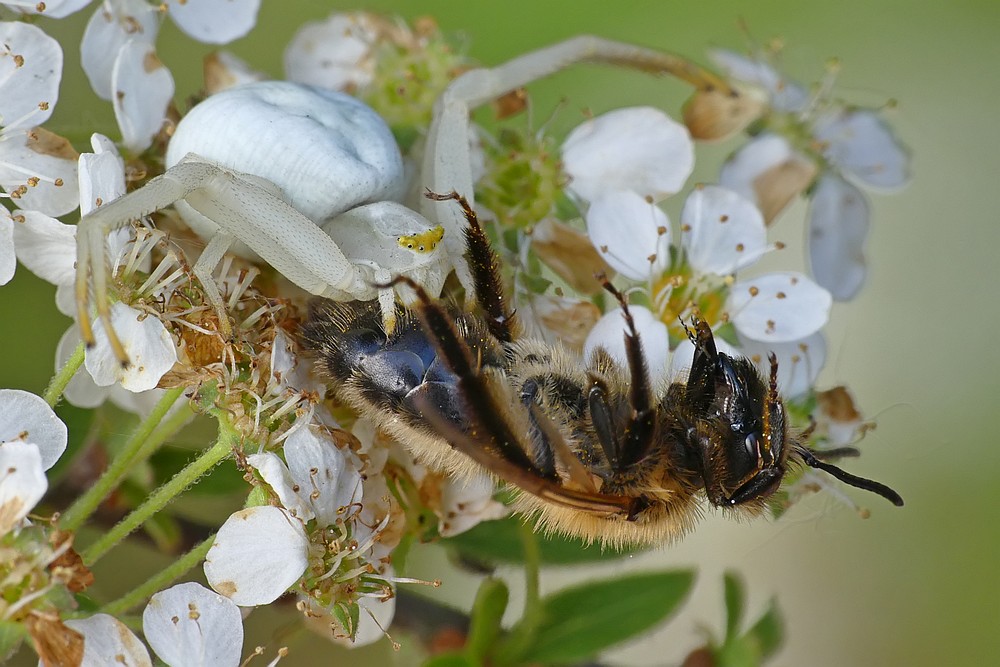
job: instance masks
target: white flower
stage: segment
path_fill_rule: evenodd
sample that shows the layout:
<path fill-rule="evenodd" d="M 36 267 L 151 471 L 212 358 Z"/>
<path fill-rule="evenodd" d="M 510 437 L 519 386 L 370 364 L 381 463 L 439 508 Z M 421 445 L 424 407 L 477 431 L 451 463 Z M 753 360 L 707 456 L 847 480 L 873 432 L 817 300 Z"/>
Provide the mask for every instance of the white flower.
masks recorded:
<path fill-rule="evenodd" d="M 0 448 L 6 443 L 18 441 L 31 443 L 39 449 L 43 469 L 47 470 L 52 467 L 65 450 L 67 443 L 67 429 L 65 425 L 43 399 L 26 391 L 11 389 L 0 389 Z"/>
<path fill-rule="evenodd" d="M 151 648 L 162 661 L 172 667 L 202 666 L 237 667 L 241 661 L 243 634 L 242 618 L 239 608 L 229 599 L 209 590 L 197 583 L 190 582 L 176 585 L 152 596 L 142 615 L 143 632 Z"/>
<path fill-rule="evenodd" d="M 153 667 L 146 648 L 131 630 L 120 621 L 107 614 L 97 614 L 85 619 L 69 620 L 64 623 L 84 636 L 84 655 L 80 667 L 105 667 L 109 665 L 120 665 L 124 667 Z"/>
<path fill-rule="evenodd" d="M 602 191 L 593 200 L 586 214 L 587 233 L 602 259 L 618 272 L 633 280 L 644 281 L 661 273 L 669 263 L 669 219 L 662 210 L 633 191 Z"/>
<path fill-rule="evenodd" d="M 66 214 L 77 206 L 75 153 L 66 141 L 37 127 L 49 118 L 57 101 L 62 69 L 63 56 L 59 44 L 37 27 L 19 22 L 0 22 L 0 185 L 22 208 L 40 211 L 53 216 Z"/>
<path fill-rule="evenodd" d="M 16 266 L 16 255 L 14 249 L 14 220 L 10 212 L 4 207 L 0 212 L 0 285 L 3 285 L 10 281 L 14 274 Z"/>
<path fill-rule="evenodd" d="M 441 504 L 437 512 L 440 518 L 439 532 L 442 537 L 450 537 L 466 531 L 484 521 L 502 518 L 509 514 L 509 509 L 501 503 L 494 500 L 495 486 L 492 480 L 486 475 L 480 475 L 470 479 L 458 479 L 451 477 L 445 478 L 441 491 Z"/>
<path fill-rule="evenodd" d="M 154 47 L 142 41 L 130 40 L 120 48 L 112 70 L 113 106 L 116 120 L 122 133 L 122 144 L 133 153 L 138 153 L 149 147 L 164 123 L 168 106 L 174 94 L 174 81 L 170 72 L 157 57 Z"/>
<path fill-rule="evenodd" d="M 682 242 L 692 268 L 701 273 L 710 273 L 722 276 L 733 274 L 755 262 L 767 249 L 767 234 L 762 215 L 753 203 L 730 190 L 717 186 L 703 186 L 695 189 L 686 199 L 681 216 Z"/>
<path fill-rule="evenodd" d="M 631 107 L 609 112 L 581 124 L 570 133 L 562 147 L 564 170 L 572 179 L 567 188 L 581 199 L 592 203 L 601 194 L 610 190 L 630 190 L 652 201 L 659 201 L 680 190 L 693 169 L 694 150 L 687 128 L 660 111 L 650 107 Z"/>
<path fill-rule="evenodd" d="M 629 307 L 641 342 L 650 378 L 655 384 L 665 377 L 668 366 L 669 340 L 667 327 L 650 311 L 645 307 L 634 305 Z M 629 368 L 625 347 L 625 336 L 628 330 L 621 308 L 617 308 L 605 314 L 592 329 L 584 345 L 584 358 L 589 359 L 598 347 L 603 348 L 625 368 Z"/>
<path fill-rule="evenodd" d="M 92 0 L 46 0 L 43 2 L 20 2 L 0 3 L 2 5 L 16 11 L 31 15 L 36 14 L 55 19 L 64 18 L 69 15 L 78 11 L 87 5 Z"/>
<path fill-rule="evenodd" d="M 750 339 L 738 333 L 741 345 L 735 352 L 751 358 L 766 377 L 770 371 L 768 353 L 774 353 L 778 363 L 778 387 L 784 398 L 792 398 L 805 394 L 814 386 L 826 359 L 826 342 L 822 332 L 818 331 L 802 339 L 781 343 L 774 342 L 766 343 Z"/>
<path fill-rule="evenodd" d="M 81 42 L 81 64 L 94 92 L 103 99 L 110 101 L 114 99 L 113 70 L 121 48 L 130 41 L 153 45 L 157 37 L 162 13 L 154 6 L 142 0 L 111 0 L 99 3 L 95 12 L 88 23 Z"/>
<path fill-rule="evenodd" d="M 804 275 L 794 272 L 775 272 L 733 284 L 727 303 L 727 308 L 740 336 L 767 343 L 786 343 L 800 340 L 820 330 L 827 322 L 832 301 L 831 294 Z"/>
<path fill-rule="evenodd" d="M 238 511 L 229 517 L 219 530 L 205 560 L 204 571 L 209 584 L 218 592 L 241 606 L 253 606 L 269 604 L 282 595 L 300 579 L 308 564 L 308 539 L 301 521 L 282 508 L 267 506 L 259 506 Z"/>
<path fill-rule="evenodd" d="M 35 444 L 21 440 L 0 443 L 0 538 L 17 527 L 44 495 L 47 489 L 47 480 L 44 473 L 40 450 Z"/>
<path fill-rule="evenodd" d="M 128 391 L 139 392 L 155 388 L 164 374 L 171 369 L 177 360 L 176 344 L 160 320 L 118 301 L 111 306 L 111 324 L 118 335 L 130 363 L 124 368 L 112 349 L 101 318 L 95 318 L 93 325 L 95 344 L 86 351 L 85 366 L 97 385 L 107 386 L 118 382 Z"/>
<path fill-rule="evenodd" d="M 306 23 L 297 31 L 285 52 L 284 66 L 287 79 L 333 90 L 358 89 L 363 88 L 373 81 L 375 63 L 372 52 L 378 35 L 378 29 L 371 15 L 365 12 L 333 13 L 326 20 Z"/>
<path fill-rule="evenodd" d="M 168 15 L 181 30 L 190 37 L 204 43 L 215 44 L 225 44 L 246 35 L 255 25 L 261 0 L 168 0 Z"/>
<path fill-rule="evenodd" d="M 719 182 L 756 201 L 769 222 L 790 202 L 814 183 L 817 173 L 821 172 L 818 185 L 811 190 L 810 225 L 810 257 L 813 277 L 838 300 L 849 300 L 857 294 L 865 280 L 867 269 L 863 253 L 868 227 L 869 213 L 866 198 L 849 180 L 872 189 L 893 190 L 903 187 L 909 180 L 909 154 L 896 138 L 880 113 L 875 110 L 834 105 L 823 99 L 811 99 L 801 86 L 785 79 L 767 63 L 759 59 L 748 59 L 723 50 L 712 55 L 733 77 L 766 88 L 770 94 L 772 109 L 788 117 L 770 124 L 774 127 L 793 127 L 787 137 L 768 131 L 753 139 L 733 155 L 722 169 Z"/>

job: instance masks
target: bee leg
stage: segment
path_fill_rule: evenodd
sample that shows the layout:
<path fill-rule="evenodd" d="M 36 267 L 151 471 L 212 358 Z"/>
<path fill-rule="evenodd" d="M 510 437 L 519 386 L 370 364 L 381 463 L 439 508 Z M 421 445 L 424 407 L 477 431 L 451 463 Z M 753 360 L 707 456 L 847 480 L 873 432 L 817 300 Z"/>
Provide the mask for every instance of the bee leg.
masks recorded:
<path fill-rule="evenodd" d="M 455 200 L 461 207 L 468 224 L 464 231 L 467 258 L 474 285 L 476 299 L 486 316 L 487 325 L 491 334 L 501 342 L 508 343 L 513 341 L 516 322 L 513 314 L 509 309 L 504 295 L 499 269 L 499 260 L 479 222 L 476 214 L 465 197 L 454 191 L 447 194 L 438 194 L 428 190 L 424 195 L 429 199 L 437 201 Z"/>
<path fill-rule="evenodd" d="M 623 439 L 618 464 L 619 470 L 627 468 L 645 457 L 653 443 L 655 432 L 655 411 L 652 401 L 652 389 L 641 341 L 624 295 L 605 278 L 601 276 L 602 287 L 617 299 L 621 307 L 628 331 L 625 335 L 625 347 L 631 380 L 630 395 L 630 402 L 633 412 Z"/>
<path fill-rule="evenodd" d="M 471 351 L 458 332 L 452 319 L 443 307 L 433 300 L 419 284 L 405 276 L 398 276 L 386 285 L 377 285 L 380 288 L 404 284 L 411 288 L 417 296 L 418 304 L 415 311 L 437 352 L 446 365 L 458 378 L 458 389 L 470 413 L 470 437 L 476 439 L 481 428 L 503 458 L 539 477 L 545 476 L 531 460 L 521 440 L 516 436 L 512 427 L 503 417 L 504 409 L 496 403 L 492 389 L 479 369 Z"/>

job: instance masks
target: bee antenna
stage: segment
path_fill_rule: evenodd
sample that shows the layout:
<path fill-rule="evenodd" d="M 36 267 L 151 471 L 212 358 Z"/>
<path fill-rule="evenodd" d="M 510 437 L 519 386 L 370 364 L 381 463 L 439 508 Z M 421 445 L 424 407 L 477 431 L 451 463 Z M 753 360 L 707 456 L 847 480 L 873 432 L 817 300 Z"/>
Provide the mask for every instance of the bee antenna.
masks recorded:
<path fill-rule="evenodd" d="M 831 464 L 821 461 L 805 447 L 799 446 L 796 451 L 805 463 L 811 467 L 822 470 L 837 479 L 849 485 L 875 493 L 890 501 L 896 506 L 903 506 L 904 502 L 899 494 L 884 484 L 851 474 Z"/>

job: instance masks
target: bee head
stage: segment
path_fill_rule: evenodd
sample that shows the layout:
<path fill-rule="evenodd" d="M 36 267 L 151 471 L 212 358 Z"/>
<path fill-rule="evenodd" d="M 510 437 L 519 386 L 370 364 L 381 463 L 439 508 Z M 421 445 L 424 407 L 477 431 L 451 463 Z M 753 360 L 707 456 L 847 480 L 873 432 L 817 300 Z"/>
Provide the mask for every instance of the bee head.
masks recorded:
<path fill-rule="evenodd" d="M 693 444 L 702 463 L 702 473 L 708 500 L 716 506 L 730 507 L 758 504 L 777 490 L 786 471 L 788 456 L 788 433 L 784 406 L 777 392 L 777 360 L 770 355 L 770 377 L 766 380 L 750 360 L 718 352 L 710 329 L 705 322 L 696 319 L 691 337 L 696 349 L 686 388 L 687 401 L 697 419 L 692 427 Z"/>

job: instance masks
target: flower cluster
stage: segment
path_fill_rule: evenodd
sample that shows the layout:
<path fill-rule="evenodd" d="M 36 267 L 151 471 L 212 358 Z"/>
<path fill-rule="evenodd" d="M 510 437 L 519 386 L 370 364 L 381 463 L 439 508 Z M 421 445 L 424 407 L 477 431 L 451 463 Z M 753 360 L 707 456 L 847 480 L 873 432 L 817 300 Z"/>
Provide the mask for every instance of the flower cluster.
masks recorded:
<path fill-rule="evenodd" d="M 311 628 L 334 640 L 359 645 L 381 639 L 393 618 L 397 585 L 410 582 L 393 568 L 412 543 L 454 536 L 509 512 L 491 479 L 455 480 L 423 465 L 371 423 L 332 401 L 295 339 L 308 301 L 281 276 L 244 258 L 227 255 L 205 275 L 194 256 L 206 247 L 171 211 L 150 211 L 150 217 L 105 235 L 101 252 L 111 260 L 106 284 L 94 283 L 111 304 L 106 320 L 93 312 L 69 327 L 56 352 L 57 376 L 44 399 L 23 392 L 0 389 L 0 620 L 21 623 L 44 662 L 152 664 L 146 647 L 120 620 L 103 613 L 67 620 L 92 577 L 89 568 L 119 541 L 228 458 L 246 481 L 244 505 L 190 552 L 189 568 L 201 562 L 212 591 L 191 583 L 168 587 L 183 571 L 113 611 L 149 601 L 142 616 L 143 638 L 165 664 L 239 664 L 243 630 L 239 607 L 256 607 L 292 594 Z M 651 374 L 661 386 L 686 373 L 694 351 L 685 327 L 695 315 L 710 324 L 725 352 L 746 355 L 765 368 L 769 353 L 778 356 L 779 384 L 799 429 L 818 414 L 811 444 L 837 448 L 858 439 L 866 426 L 844 388 L 819 393 L 814 385 L 826 358 L 823 331 L 834 299 L 850 299 L 864 283 L 868 206 L 857 185 L 890 189 L 906 182 L 907 156 L 877 111 L 834 102 L 828 84 L 812 95 L 761 60 L 720 52 L 713 55 L 732 85 L 755 87 L 738 110 L 718 91 L 699 90 L 685 107 L 683 123 L 651 107 L 623 108 L 583 121 L 562 140 L 519 123 L 523 95 L 502 99 L 494 126 L 472 126 L 467 140 L 478 211 L 501 254 L 517 312 L 531 334 L 589 357 L 599 347 L 624 360 L 623 312 L 603 294 L 595 274 L 606 274 L 628 294 Z M 52 114 L 62 73 L 62 47 L 39 28 L 25 21 L 0 22 L 0 186 L 7 195 L 0 213 L 0 285 L 12 280 L 16 263 L 55 285 L 59 312 L 75 318 L 84 283 L 77 283 L 77 228 L 58 219 L 78 209 L 83 216 L 141 186 L 161 168 L 175 117 L 173 79 L 154 48 L 165 15 L 191 38 L 217 45 L 232 41 L 252 29 L 260 1 L 146 3 L 140 0 L 99 2 L 81 41 L 83 67 L 97 97 L 112 102 L 121 137 L 94 135 L 84 153 L 41 126 Z M 409 166 L 419 165 L 436 98 L 459 73 L 473 67 L 428 19 L 411 25 L 365 13 L 349 13 L 302 27 L 285 52 L 288 79 L 359 96 L 388 121 Z M 27 519 L 48 489 L 46 474 L 66 448 L 66 428 L 49 408 L 61 399 L 90 410 L 110 402 L 141 420 L 137 434 L 81 498 L 50 522 Z M 77 555 L 71 538 L 134 467 L 141 466 L 197 412 L 218 422 L 219 440 L 162 486 L 150 492 L 113 531 Z M 808 195 L 811 275 L 794 270 L 756 273 L 755 262 L 784 245 L 769 237 L 769 224 L 794 197 Z M 751 138 L 723 165 L 716 184 L 689 184 L 700 139 L 721 140 L 746 129 Z M 265 77 L 224 51 L 211 57 L 202 96 Z M 89 4 L 86 0 L 8 6 L 19 12 L 61 18 Z M 820 484 L 806 475 L 786 492 L 789 499 Z M 81 344 L 81 323 L 95 331 L 95 345 Z M 672 222 L 667 208 L 682 195 L 679 218 Z"/>

